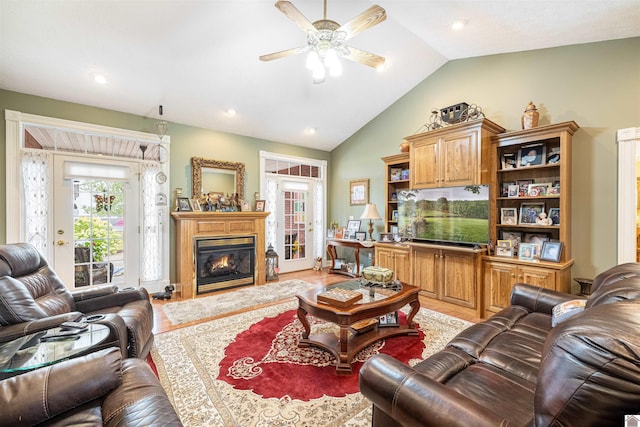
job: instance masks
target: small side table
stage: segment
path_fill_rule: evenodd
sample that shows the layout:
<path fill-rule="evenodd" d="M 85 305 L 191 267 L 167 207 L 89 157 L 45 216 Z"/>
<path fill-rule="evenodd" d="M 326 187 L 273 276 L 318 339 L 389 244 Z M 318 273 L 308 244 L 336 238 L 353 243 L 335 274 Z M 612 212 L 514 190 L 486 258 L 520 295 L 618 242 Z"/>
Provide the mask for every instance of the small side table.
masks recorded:
<path fill-rule="evenodd" d="M 0 344 L 0 379 L 11 377 L 37 368 L 57 363 L 83 353 L 87 350 L 102 343 L 109 335 L 109 328 L 105 325 L 94 323 L 89 323 L 88 328 L 64 339 L 50 341 L 41 339 L 48 334 L 59 332 L 61 328 L 55 328 L 30 334 L 5 343 Z"/>
<path fill-rule="evenodd" d="M 591 295 L 591 288 L 593 281 L 593 279 L 581 278 L 576 278 L 572 279 L 575 280 L 580 286 L 580 292 L 578 295 L 584 296 L 588 296 Z"/>

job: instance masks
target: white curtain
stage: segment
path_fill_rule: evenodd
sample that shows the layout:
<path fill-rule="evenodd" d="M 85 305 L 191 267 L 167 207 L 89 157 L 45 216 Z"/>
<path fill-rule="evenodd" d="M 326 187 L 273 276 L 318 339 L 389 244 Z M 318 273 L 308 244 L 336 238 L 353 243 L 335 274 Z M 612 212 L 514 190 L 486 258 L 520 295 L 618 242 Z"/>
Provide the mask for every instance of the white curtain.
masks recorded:
<path fill-rule="evenodd" d="M 50 197 L 52 184 L 50 179 L 51 173 L 52 153 L 40 150 L 28 151 L 24 150 L 22 154 L 21 164 L 22 170 L 22 183 L 24 194 L 24 220 L 26 241 L 32 244 L 46 256 L 50 256 L 48 242 L 53 240 L 49 236 L 49 214 L 51 201 Z"/>

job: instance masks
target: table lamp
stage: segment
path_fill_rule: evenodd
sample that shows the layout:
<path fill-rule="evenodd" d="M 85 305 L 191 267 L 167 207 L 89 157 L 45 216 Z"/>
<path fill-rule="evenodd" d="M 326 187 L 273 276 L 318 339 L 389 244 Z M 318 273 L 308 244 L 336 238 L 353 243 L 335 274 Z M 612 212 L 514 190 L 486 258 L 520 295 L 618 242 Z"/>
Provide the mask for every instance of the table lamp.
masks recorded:
<path fill-rule="evenodd" d="M 360 218 L 363 219 L 369 219 L 369 233 L 370 237 L 369 240 L 373 240 L 372 234 L 373 232 L 373 220 L 378 220 L 382 219 L 377 209 L 375 204 L 366 204 L 364 211 Z"/>

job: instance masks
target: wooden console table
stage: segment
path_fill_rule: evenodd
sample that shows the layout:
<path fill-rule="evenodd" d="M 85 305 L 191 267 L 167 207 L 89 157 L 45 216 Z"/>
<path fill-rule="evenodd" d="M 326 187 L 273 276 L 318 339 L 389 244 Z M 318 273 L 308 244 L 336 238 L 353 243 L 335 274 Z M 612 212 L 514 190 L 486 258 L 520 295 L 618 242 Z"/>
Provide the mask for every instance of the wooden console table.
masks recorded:
<path fill-rule="evenodd" d="M 369 249 L 374 250 L 374 246 L 373 241 L 365 241 L 363 242 L 355 240 L 341 239 L 327 239 L 327 251 L 331 257 L 332 263 L 329 273 L 333 273 L 342 274 L 351 277 L 360 277 L 360 260 L 359 253 L 360 249 Z M 356 273 L 341 270 L 335 268 L 335 260 L 338 259 L 336 246 L 353 248 L 354 252 L 356 267 Z M 375 258 L 372 258 L 372 265 L 375 265 Z"/>

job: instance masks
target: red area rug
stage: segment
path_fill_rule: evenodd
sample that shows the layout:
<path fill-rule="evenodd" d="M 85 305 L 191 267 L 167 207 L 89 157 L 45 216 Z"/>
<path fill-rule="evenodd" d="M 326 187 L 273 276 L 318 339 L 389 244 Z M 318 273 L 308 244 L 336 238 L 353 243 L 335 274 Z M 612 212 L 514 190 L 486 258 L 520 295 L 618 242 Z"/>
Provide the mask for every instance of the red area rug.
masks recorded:
<path fill-rule="evenodd" d="M 298 319 L 295 310 L 290 310 L 273 317 L 268 317 L 252 325 L 249 329 L 239 333 L 225 349 L 225 356 L 219 364 L 220 368 L 218 379 L 226 382 L 238 390 L 250 390 L 264 398 L 281 398 L 285 396 L 303 401 L 307 401 L 325 396 L 339 397 L 358 392 L 358 373 L 363 363 L 373 355 L 379 353 L 386 353 L 406 363 L 411 359 L 420 358 L 425 347 L 423 331 L 419 331 L 419 336 L 402 336 L 376 342 L 359 352 L 352 365 L 353 375 L 336 375 L 336 359 L 329 353 L 314 347 L 298 348 L 298 343 L 303 331 L 302 325 Z M 337 326 L 309 316 L 313 333 L 325 329 L 337 331 Z M 399 318 L 401 324 L 406 324 L 406 315 L 400 311 Z"/>

